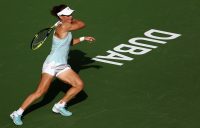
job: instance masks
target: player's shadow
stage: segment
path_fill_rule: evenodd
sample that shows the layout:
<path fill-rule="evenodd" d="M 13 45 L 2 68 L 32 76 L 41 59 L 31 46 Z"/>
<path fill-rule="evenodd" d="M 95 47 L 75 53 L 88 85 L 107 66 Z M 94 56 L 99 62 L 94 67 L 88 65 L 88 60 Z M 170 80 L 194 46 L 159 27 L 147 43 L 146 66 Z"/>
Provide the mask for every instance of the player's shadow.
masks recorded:
<path fill-rule="evenodd" d="M 32 105 L 24 112 L 23 116 L 24 116 L 33 111 L 49 103 L 54 100 L 55 97 L 61 92 L 66 93 L 66 92 L 71 86 L 66 84 L 61 81 L 57 79 L 55 79 L 51 84 L 46 94 L 44 95 L 42 100 Z M 83 52 L 79 50 L 71 50 L 69 54 L 69 59 L 68 61 L 70 65 L 71 65 L 73 70 L 77 73 L 84 69 L 93 68 L 99 69 L 102 67 L 98 65 L 91 65 L 94 61 L 89 57 L 86 56 L 86 53 Z M 69 107 L 75 104 L 79 103 L 83 101 L 88 97 L 87 93 L 83 90 L 81 92 L 76 95 L 76 97 L 71 100 L 67 105 Z"/>

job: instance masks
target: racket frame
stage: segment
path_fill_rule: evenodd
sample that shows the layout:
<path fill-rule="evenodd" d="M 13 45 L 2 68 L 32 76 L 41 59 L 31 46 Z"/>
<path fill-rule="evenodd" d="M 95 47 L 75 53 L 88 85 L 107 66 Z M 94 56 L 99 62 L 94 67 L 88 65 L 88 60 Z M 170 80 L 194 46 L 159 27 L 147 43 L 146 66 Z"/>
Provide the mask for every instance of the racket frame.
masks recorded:
<path fill-rule="evenodd" d="M 35 50 L 41 47 L 43 45 L 47 38 L 48 38 L 49 35 L 51 34 L 52 31 L 60 23 L 60 21 L 56 22 L 53 26 L 50 27 L 50 28 L 46 28 L 41 30 L 36 34 L 35 35 L 34 38 L 32 39 L 32 41 L 31 41 L 31 48 L 32 50 Z M 33 47 L 33 42 L 35 40 L 35 38 L 37 38 L 39 33 L 42 31 L 44 31 L 44 30 L 48 30 L 46 37 L 42 41 L 40 41 L 40 43 L 36 47 Z M 49 30 L 48 29 L 49 29 Z"/>

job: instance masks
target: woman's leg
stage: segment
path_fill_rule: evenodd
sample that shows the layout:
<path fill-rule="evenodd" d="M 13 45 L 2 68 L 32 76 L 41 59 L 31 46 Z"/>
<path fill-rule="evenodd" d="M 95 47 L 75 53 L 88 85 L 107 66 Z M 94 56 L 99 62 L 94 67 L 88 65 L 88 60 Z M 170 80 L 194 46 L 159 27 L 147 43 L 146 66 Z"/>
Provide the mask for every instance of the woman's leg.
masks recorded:
<path fill-rule="evenodd" d="M 70 84 L 72 87 L 67 91 L 65 95 L 61 100 L 61 102 L 66 102 L 66 103 L 68 102 L 77 94 L 83 89 L 84 85 L 83 81 L 81 79 L 77 73 L 75 72 L 70 68 L 71 69 L 68 69 L 57 76 L 58 78 L 66 83 Z"/>
<path fill-rule="evenodd" d="M 24 110 L 27 109 L 28 106 L 36 100 L 46 93 L 50 85 L 53 78 L 54 77 L 48 74 L 44 73 L 43 73 L 41 77 L 41 80 L 35 92 L 34 92 L 27 97 L 23 103 L 20 108 Z"/>
<path fill-rule="evenodd" d="M 38 87 L 35 92 L 34 92 L 27 97 L 21 106 L 17 111 L 15 111 L 12 113 L 10 115 L 11 118 L 16 125 L 21 125 L 24 123 L 21 120 L 21 118 L 22 114 L 27 107 L 30 106 L 31 102 L 32 103 L 44 94 L 45 94 L 45 93 L 48 89 L 53 78 L 54 77 L 48 74 L 42 74 L 40 83 L 39 83 Z"/>
<path fill-rule="evenodd" d="M 64 71 L 58 75 L 57 76 L 58 78 L 66 83 L 71 84 L 72 87 L 68 90 L 63 98 L 57 103 L 56 103 L 52 109 L 53 112 L 58 113 L 59 113 L 64 116 L 71 116 L 72 114 L 71 112 L 66 110 L 65 107 L 66 103 L 68 102 L 77 94 L 82 90 L 84 86 L 83 82 L 80 78 L 78 74 L 74 72 L 71 68 L 70 68 L 65 71 Z"/>

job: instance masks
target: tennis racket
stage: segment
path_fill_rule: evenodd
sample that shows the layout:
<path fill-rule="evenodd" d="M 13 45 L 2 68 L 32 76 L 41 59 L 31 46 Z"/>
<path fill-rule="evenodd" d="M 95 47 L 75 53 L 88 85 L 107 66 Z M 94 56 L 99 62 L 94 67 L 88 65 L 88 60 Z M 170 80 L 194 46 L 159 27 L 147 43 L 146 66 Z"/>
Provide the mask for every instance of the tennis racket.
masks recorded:
<path fill-rule="evenodd" d="M 54 30 L 54 28 L 61 22 L 59 21 L 57 22 L 52 26 L 50 28 L 46 28 L 41 30 L 36 34 L 35 35 L 31 43 L 31 49 L 34 50 L 35 50 L 41 47 L 44 43 L 50 34 L 51 34 L 52 30 Z"/>

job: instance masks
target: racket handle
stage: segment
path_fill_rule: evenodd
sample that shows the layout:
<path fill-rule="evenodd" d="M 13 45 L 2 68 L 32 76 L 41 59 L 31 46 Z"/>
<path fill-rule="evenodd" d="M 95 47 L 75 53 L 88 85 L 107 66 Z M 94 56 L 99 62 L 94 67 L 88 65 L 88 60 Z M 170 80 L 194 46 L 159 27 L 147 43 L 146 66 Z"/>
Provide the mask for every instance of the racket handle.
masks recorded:
<path fill-rule="evenodd" d="M 58 26 L 60 23 L 60 21 L 57 21 L 54 25 L 54 27 Z"/>

